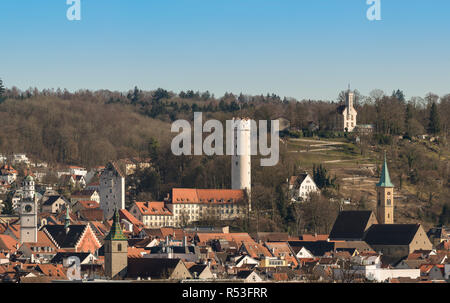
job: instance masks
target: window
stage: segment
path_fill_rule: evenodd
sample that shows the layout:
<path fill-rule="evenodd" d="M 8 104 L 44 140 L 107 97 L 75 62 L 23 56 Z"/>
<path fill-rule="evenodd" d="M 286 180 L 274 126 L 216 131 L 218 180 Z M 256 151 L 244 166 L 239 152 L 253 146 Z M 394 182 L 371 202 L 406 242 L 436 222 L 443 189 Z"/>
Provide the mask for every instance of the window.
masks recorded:
<path fill-rule="evenodd" d="M 119 243 L 117 246 L 117 250 L 120 251 L 122 251 L 122 244 Z"/>

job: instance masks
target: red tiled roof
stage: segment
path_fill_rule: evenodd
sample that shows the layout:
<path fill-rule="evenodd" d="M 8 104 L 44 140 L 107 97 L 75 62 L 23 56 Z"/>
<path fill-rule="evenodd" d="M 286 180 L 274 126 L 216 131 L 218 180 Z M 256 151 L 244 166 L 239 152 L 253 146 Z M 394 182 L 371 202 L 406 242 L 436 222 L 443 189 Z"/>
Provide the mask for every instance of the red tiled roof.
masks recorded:
<path fill-rule="evenodd" d="M 14 252 L 17 250 L 17 246 L 18 242 L 12 237 L 8 235 L 6 235 L 0 234 L 0 250 L 4 250 L 12 252 Z"/>
<path fill-rule="evenodd" d="M 244 190 L 222 189 L 198 189 L 176 188 L 172 188 L 172 203 L 176 204 L 177 203 L 225 203 L 233 203 L 242 202 L 244 198 Z"/>
<path fill-rule="evenodd" d="M 250 243 L 255 244 L 256 242 L 250 237 L 248 233 L 197 233 L 196 235 L 199 240 L 200 244 L 201 245 L 205 245 L 208 241 L 221 239 L 226 240 L 230 242 L 235 242 L 239 244 L 244 243 Z"/>
<path fill-rule="evenodd" d="M 287 242 L 266 242 L 265 244 L 269 249 L 272 254 L 276 257 L 280 257 L 284 256 L 284 257 L 288 263 L 293 264 L 293 267 L 297 267 L 298 263 L 296 259 Z"/>
<path fill-rule="evenodd" d="M 98 202 L 90 200 L 81 200 L 76 203 L 78 203 L 84 207 L 86 209 L 100 208 L 100 204 Z"/>
<path fill-rule="evenodd" d="M 166 207 L 164 202 L 135 202 L 135 204 L 142 215 L 167 215 L 171 216 L 173 215 L 171 211 Z"/>

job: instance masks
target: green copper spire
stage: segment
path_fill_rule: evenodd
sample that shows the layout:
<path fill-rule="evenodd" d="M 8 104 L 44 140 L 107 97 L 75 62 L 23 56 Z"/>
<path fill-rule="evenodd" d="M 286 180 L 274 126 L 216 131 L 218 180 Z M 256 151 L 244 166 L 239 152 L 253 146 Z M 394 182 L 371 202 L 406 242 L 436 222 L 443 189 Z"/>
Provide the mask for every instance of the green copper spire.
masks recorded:
<path fill-rule="evenodd" d="M 120 225 L 119 213 L 117 209 L 116 209 L 114 213 L 113 219 L 113 223 L 109 234 L 105 237 L 105 240 L 128 240 L 126 236 L 123 234 L 122 229 Z"/>
<path fill-rule="evenodd" d="M 390 179 L 386 158 L 386 153 L 385 151 L 384 159 L 384 163 L 382 169 L 382 171 L 379 183 L 376 184 L 376 186 L 381 187 L 394 187 Z"/>

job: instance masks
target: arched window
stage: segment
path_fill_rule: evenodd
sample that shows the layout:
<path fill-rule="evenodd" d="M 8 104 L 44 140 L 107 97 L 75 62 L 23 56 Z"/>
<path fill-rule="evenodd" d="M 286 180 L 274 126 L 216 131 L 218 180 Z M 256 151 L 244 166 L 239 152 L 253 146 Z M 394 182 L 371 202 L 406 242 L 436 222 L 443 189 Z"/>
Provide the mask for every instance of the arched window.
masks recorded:
<path fill-rule="evenodd" d="M 119 243 L 117 246 L 117 249 L 119 252 L 122 251 L 122 244 Z"/>

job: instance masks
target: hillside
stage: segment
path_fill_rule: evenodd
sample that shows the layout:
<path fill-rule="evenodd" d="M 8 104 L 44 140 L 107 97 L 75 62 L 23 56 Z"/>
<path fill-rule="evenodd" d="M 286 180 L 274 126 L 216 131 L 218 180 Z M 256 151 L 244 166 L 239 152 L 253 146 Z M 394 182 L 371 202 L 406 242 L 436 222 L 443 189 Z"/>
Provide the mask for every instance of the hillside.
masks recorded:
<path fill-rule="evenodd" d="M 165 122 L 147 117 L 135 112 L 132 107 L 119 104 L 106 104 L 80 98 L 72 100 L 65 100 L 60 98 L 41 96 L 23 100 L 7 100 L 0 105 L 0 121 L 2 121 L 2 129 L 0 133 L 0 153 L 24 152 L 36 159 L 52 163 L 79 164 L 89 166 L 104 165 L 107 160 L 140 155 L 148 153 L 148 145 L 151 139 L 155 138 L 160 142 L 166 143 L 169 139 L 170 125 Z"/>

